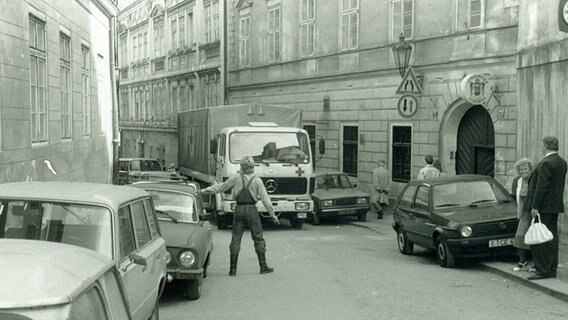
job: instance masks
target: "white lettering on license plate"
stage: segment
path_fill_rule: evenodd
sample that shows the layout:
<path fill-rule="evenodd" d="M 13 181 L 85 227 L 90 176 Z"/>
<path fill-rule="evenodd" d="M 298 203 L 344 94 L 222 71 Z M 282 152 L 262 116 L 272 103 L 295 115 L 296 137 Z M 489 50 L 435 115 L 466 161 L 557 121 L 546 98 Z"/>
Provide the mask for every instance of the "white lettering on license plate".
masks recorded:
<path fill-rule="evenodd" d="M 506 239 L 502 239 L 490 240 L 489 243 L 489 247 L 496 247 L 509 246 L 513 245 L 513 238 L 508 238 Z"/>

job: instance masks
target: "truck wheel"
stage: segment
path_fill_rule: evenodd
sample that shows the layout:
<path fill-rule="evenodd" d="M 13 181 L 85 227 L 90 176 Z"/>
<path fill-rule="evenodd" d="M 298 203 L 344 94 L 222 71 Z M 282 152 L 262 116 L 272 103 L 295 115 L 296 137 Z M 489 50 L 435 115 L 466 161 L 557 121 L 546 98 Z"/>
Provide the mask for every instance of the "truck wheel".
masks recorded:
<path fill-rule="evenodd" d="M 290 223 L 293 229 L 301 229 L 303 226 L 303 219 L 302 219 L 292 218 L 294 219 L 290 219 Z"/>

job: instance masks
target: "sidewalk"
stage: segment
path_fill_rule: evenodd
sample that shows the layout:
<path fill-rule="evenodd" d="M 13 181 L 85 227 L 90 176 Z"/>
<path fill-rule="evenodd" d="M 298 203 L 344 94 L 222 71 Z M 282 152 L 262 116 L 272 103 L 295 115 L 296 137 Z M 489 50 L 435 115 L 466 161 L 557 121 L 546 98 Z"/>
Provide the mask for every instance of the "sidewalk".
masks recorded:
<path fill-rule="evenodd" d="M 505 262 L 490 260 L 481 262 L 482 268 L 513 280 L 532 288 L 555 297 L 568 303 L 568 239 L 566 239 L 560 244 L 559 255 L 559 265 L 557 271 L 557 278 L 553 279 L 546 279 L 530 281 L 526 279 L 530 274 L 528 271 L 514 272 L 512 270 L 515 265 L 514 259 L 512 262 Z M 374 209 L 368 213 L 366 222 L 361 222 L 354 220 L 347 220 L 350 224 L 383 233 L 388 232 L 394 232 L 392 225 L 393 220 L 391 211 L 392 206 L 385 208 L 384 219 L 378 220 Z"/>

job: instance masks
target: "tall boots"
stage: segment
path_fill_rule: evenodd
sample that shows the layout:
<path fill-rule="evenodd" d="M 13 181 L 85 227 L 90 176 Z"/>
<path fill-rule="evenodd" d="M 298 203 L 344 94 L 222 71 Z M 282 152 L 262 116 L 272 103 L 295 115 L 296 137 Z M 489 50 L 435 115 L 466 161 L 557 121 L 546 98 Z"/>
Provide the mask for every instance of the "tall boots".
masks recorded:
<path fill-rule="evenodd" d="M 265 253 L 259 253 L 257 252 L 260 268 L 260 274 L 265 274 L 274 272 L 274 269 L 270 267 L 267 265 Z"/>
<path fill-rule="evenodd" d="M 238 254 L 231 254 L 230 257 L 230 265 L 229 276 L 236 276 L 237 264 L 238 258 Z"/>

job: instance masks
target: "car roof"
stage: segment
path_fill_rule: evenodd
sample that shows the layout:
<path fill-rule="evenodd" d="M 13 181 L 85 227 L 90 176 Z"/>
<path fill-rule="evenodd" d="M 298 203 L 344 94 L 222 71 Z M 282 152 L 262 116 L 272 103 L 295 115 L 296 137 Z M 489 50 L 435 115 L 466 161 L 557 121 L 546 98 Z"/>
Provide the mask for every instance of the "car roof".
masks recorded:
<path fill-rule="evenodd" d="M 482 175 L 468 174 L 462 175 L 444 175 L 437 178 L 425 179 L 415 180 L 411 180 L 408 185 L 428 184 L 433 186 L 438 185 L 456 182 L 478 181 L 482 181 L 493 180 L 493 178 L 489 176 Z"/>
<path fill-rule="evenodd" d="M 157 182 L 149 181 L 144 181 L 140 182 L 136 182 L 130 186 L 145 189 L 157 190 L 176 191 L 185 192 L 189 193 L 193 195 L 197 195 L 197 193 L 193 187 L 182 182 L 176 181 Z"/>
<path fill-rule="evenodd" d="M 107 184 L 76 182 L 16 182 L 10 183 L 0 184 L 0 198 L 9 199 L 47 200 L 59 202 L 81 203 L 103 205 L 113 208 L 119 207 L 122 203 L 149 195 L 141 189 L 125 186 L 119 186 Z"/>
<path fill-rule="evenodd" d="M 1 239 L 0 244 L 0 274 L 2 274 L 2 285 L 0 285 L 0 309 L 15 308 L 24 308 L 70 303 L 72 299 L 97 280 L 101 275 L 114 266 L 112 260 L 94 251 L 77 246 L 45 241 L 14 239 Z"/>

